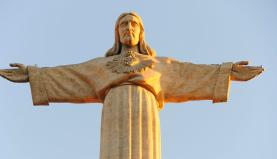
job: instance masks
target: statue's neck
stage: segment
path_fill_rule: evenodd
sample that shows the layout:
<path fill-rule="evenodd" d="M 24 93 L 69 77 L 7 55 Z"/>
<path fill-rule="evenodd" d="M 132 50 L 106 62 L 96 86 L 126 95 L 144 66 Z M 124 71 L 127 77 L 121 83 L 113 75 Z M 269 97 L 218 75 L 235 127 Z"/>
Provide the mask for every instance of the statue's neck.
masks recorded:
<path fill-rule="evenodd" d="M 128 53 L 129 51 L 138 52 L 139 52 L 139 50 L 138 45 L 134 46 L 132 46 L 122 45 L 122 46 L 120 54 L 124 55 Z"/>

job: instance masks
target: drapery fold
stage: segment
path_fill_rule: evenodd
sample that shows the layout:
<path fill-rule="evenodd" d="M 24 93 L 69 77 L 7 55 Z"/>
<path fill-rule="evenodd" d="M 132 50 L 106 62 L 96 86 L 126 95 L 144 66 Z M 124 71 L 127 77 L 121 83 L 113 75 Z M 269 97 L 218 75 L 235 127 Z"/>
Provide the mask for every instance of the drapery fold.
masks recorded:
<path fill-rule="evenodd" d="M 161 152 L 160 137 L 160 122 L 158 112 L 157 102 L 153 94 L 147 90 L 142 87 L 131 85 L 123 85 L 114 88 L 110 90 L 105 99 L 102 112 L 101 137 L 100 159 L 160 159 Z"/>

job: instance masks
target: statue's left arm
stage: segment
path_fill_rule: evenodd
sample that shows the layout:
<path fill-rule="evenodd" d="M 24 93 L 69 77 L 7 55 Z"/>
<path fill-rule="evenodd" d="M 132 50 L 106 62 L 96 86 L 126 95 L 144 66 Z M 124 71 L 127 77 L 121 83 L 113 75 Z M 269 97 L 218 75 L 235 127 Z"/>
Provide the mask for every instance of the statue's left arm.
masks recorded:
<path fill-rule="evenodd" d="M 264 71 L 264 68 L 261 66 L 245 66 L 248 65 L 248 61 L 239 61 L 241 62 L 234 63 L 232 67 L 231 78 L 231 80 L 236 81 L 247 81 L 255 77 Z"/>
<path fill-rule="evenodd" d="M 219 65 L 193 64 L 193 63 L 180 62 L 175 60 L 171 60 L 164 66 L 166 66 L 162 74 L 161 80 L 161 84 L 164 96 L 164 102 L 182 102 L 196 100 L 211 100 L 215 103 L 220 102 L 226 102 L 228 97 L 229 87 L 231 80 L 240 81 L 246 81 L 251 79 L 258 75 L 263 71 L 263 67 L 247 66 L 248 62 L 244 61 L 233 63 L 230 62 Z"/>

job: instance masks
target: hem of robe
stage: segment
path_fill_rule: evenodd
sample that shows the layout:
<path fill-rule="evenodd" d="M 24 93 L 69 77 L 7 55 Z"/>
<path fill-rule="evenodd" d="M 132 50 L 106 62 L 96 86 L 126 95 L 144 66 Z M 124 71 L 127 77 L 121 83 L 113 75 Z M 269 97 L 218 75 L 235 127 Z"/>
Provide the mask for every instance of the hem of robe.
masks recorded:
<path fill-rule="evenodd" d="M 229 94 L 230 81 L 230 77 L 233 63 L 231 62 L 226 62 L 228 63 L 223 63 L 220 67 L 220 68 L 217 80 L 215 85 L 213 97 L 213 103 L 226 102 L 228 98 Z"/>
<path fill-rule="evenodd" d="M 34 66 L 28 66 L 27 69 L 28 69 L 29 81 L 31 89 L 32 98 L 33 102 L 33 105 L 37 106 L 39 105 L 43 106 L 47 106 L 49 105 L 49 101 L 47 93 L 43 83 L 43 79 L 41 79 L 42 75 L 41 77 L 40 69 L 38 67 Z"/>

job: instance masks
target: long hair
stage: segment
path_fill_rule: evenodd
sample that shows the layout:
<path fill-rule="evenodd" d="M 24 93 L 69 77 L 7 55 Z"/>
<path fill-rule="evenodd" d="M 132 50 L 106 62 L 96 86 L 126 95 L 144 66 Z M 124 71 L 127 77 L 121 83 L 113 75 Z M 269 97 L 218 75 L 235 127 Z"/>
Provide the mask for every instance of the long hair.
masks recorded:
<path fill-rule="evenodd" d="M 139 49 L 139 53 L 146 55 L 153 56 L 154 58 L 155 54 L 155 51 L 148 46 L 144 38 L 144 29 L 143 24 L 141 18 L 137 13 L 133 12 L 125 12 L 127 13 L 122 13 L 118 18 L 115 25 L 115 39 L 113 47 L 108 50 L 105 55 L 106 57 L 120 54 L 122 47 L 122 43 L 120 42 L 119 31 L 119 23 L 122 18 L 128 15 L 130 15 L 136 17 L 139 21 L 140 30 L 139 39 L 139 44 L 138 42 Z"/>

